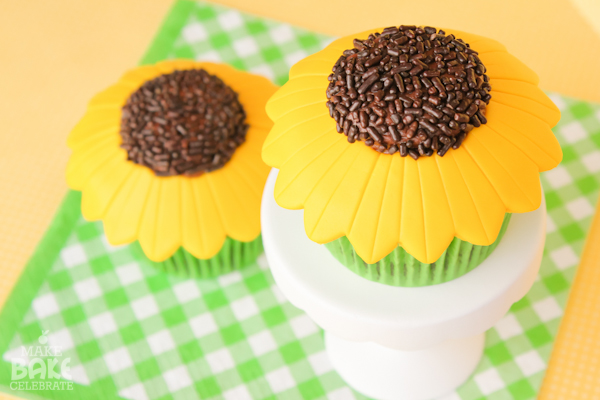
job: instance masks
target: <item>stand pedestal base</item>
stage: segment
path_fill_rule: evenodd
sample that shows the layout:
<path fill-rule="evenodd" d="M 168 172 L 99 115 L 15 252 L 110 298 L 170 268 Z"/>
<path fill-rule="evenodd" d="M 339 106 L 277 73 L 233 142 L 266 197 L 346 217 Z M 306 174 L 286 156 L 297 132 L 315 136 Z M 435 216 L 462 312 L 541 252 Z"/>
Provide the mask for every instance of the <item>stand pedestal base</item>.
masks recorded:
<path fill-rule="evenodd" d="M 366 396 L 382 400 L 423 400 L 435 398 L 447 394 L 466 381 L 476 367 L 483 353 L 485 335 L 481 334 L 471 337 L 449 340 L 432 348 L 414 351 L 404 351 L 392 349 L 370 342 L 354 342 L 341 339 L 325 331 L 325 342 L 328 355 L 335 369 L 348 384 Z"/>

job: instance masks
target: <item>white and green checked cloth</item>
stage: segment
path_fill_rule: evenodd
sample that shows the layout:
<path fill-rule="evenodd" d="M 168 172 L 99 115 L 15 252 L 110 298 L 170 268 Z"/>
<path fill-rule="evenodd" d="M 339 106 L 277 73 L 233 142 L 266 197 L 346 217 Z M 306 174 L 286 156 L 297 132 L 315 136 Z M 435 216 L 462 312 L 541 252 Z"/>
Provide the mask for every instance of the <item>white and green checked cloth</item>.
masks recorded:
<path fill-rule="evenodd" d="M 85 399 L 274 399 L 361 399 L 365 397 L 348 387 L 332 368 L 325 354 L 321 330 L 300 310 L 289 304 L 278 290 L 264 261 L 214 280 L 188 280 L 162 274 L 138 258 L 138 245 L 114 248 L 106 243 L 101 223 L 82 220 L 79 207 L 80 194 L 70 192 L 0 315 L 0 390 L 28 398 Z M 564 150 L 564 159 L 559 167 L 542 175 L 548 210 L 547 242 L 540 274 L 530 292 L 487 334 L 485 354 L 472 379 L 443 400 L 508 399 L 534 399 L 540 386 L 594 208 L 600 185 L 600 106 L 551 95 L 564 116 L 555 130 Z M 295 62 L 325 46 L 332 38 L 210 4 L 180 1 L 175 4 L 143 62 L 148 64 L 168 57 L 219 61 L 268 77 L 278 84 L 285 83 L 289 69 Z M 46 382 L 73 380 L 73 390 L 18 390 L 28 379 L 12 380 L 13 363 L 30 363 L 35 359 L 35 347 L 60 346 L 59 361 L 69 359 L 70 371 L 61 379 L 44 378 Z"/>

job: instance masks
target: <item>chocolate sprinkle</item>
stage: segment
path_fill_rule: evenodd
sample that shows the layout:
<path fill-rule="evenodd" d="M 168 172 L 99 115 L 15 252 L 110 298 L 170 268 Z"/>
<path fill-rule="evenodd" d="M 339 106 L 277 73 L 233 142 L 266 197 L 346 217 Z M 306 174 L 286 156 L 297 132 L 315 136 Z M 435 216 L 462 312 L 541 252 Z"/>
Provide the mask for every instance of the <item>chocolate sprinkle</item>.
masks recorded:
<path fill-rule="evenodd" d="M 371 33 L 366 40 L 353 39 L 354 48 L 345 50 L 335 64 L 328 78 L 330 82 L 326 92 L 330 116 L 336 121 L 338 132 L 346 134 L 349 143 L 361 141 L 381 153 L 390 154 L 399 152 L 402 157 L 409 156 L 417 160 L 420 156 L 445 155 L 450 148 L 457 149 L 472 129 L 486 123 L 486 107 L 491 98 L 489 78 L 477 52 L 461 39 L 432 27 L 401 26 L 385 28 L 381 33 Z"/>
<path fill-rule="evenodd" d="M 219 78 L 201 69 L 177 70 L 146 82 L 130 96 L 122 109 L 121 126 L 122 148 L 127 151 L 129 160 L 152 169 L 157 176 L 171 176 L 176 175 L 197 176 L 223 167 L 231 158 L 237 147 L 244 143 L 248 127 L 245 121 L 246 115 L 236 93 Z"/>

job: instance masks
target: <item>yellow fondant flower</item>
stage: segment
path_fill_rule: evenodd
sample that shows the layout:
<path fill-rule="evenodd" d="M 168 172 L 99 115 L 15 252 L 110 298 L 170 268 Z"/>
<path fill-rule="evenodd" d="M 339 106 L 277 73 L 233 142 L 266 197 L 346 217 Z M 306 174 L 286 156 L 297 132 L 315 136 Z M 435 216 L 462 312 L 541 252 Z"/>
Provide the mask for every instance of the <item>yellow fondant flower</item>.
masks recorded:
<path fill-rule="evenodd" d="M 328 77 L 334 64 L 344 50 L 353 48 L 353 38 L 365 39 L 372 31 L 349 36 L 336 40 L 323 50 L 299 62 L 291 68 L 290 79 L 267 103 L 267 112 L 275 124 L 263 146 L 263 159 L 267 164 L 280 170 L 275 189 L 275 198 L 280 206 L 290 209 L 304 209 L 305 230 L 309 238 L 318 243 L 325 243 L 346 235 L 360 257 L 368 263 L 377 262 L 399 245 L 421 262 L 430 263 L 437 260 L 455 237 L 479 245 L 489 245 L 496 239 L 506 213 L 521 213 L 535 210 L 541 204 L 541 190 L 538 173 L 553 168 L 562 160 L 562 150 L 550 129 L 560 120 L 560 111 L 539 88 L 537 75 L 507 51 L 504 46 L 494 40 L 462 32 L 444 29 L 447 34 L 452 34 L 470 44 L 486 67 L 491 86 L 491 100 L 487 108 L 487 124 L 474 129 L 458 149 L 449 151 L 443 156 L 421 157 L 417 160 L 395 154 L 383 154 L 363 145 L 348 143 L 346 136 L 336 133 L 336 122 L 331 118 L 325 105 Z"/>
<path fill-rule="evenodd" d="M 91 99 L 85 115 L 68 137 L 68 145 L 73 151 L 67 167 L 67 182 L 72 189 L 82 191 L 82 215 L 89 220 L 102 220 L 108 241 L 112 244 L 124 244 L 139 240 L 145 254 L 153 261 L 162 261 L 168 258 L 181 246 L 197 258 L 203 259 L 212 258 L 221 248 L 227 237 L 244 242 L 255 240 L 260 233 L 259 215 L 261 194 L 269 169 L 260 159 L 261 146 L 272 124 L 264 109 L 267 100 L 277 88 L 265 78 L 236 70 L 226 65 L 182 60 L 175 60 L 136 68 L 128 72 L 115 84 Z M 127 152 L 120 148 L 121 109 L 128 97 L 146 81 L 174 71 L 200 68 L 218 77 L 235 91 L 246 113 L 246 121 L 249 126 L 245 142 L 237 148 L 231 159 L 220 169 L 194 177 L 179 176 L 158 177 L 149 168 L 127 160 Z"/>

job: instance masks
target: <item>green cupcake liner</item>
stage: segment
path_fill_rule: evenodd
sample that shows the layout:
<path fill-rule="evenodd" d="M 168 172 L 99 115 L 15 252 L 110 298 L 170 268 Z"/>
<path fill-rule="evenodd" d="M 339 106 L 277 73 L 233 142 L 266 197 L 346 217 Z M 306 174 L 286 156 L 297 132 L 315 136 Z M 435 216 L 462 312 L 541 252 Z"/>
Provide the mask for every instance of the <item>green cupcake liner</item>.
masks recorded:
<path fill-rule="evenodd" d="M 158 269 L 164 272 L 181 276 L 193 278 L 210 278 L 225 274 L 232 271 L 237 270 L 254 263 L 263 250 L 262 238 L 260 234 L 256 239 L 250 242 L 242 242 L 227 237 L 220 251 L 214 257 L 207 259 L 198 259 L 182 247 L 181 247 L 169 258 L 161 262 L 155 262 L 150 260 L 144 256 L 149 263 Z"/>
<path fill-rule="evenodd" d="M 457 278 L 472 270 L 483 262 L 495 249 L 506 231 L 511 215 L 507 213 L 504 219 L 501 229 L 495 242 L 487 246 L 474 245 L 455 237 L 449 246 L 439 259 L 433 263 L 421 263 L 398 245 L 391 253 L 376 263 L 370 264 L 363 261 L 357 254 L 346 236 L 325 244 L 326 248 L 333 254 L 336 259 L 349 269 L 360 276 L 370 280 L 393 286 L 416 287 L 433 285 L 446 282 Z"/>

